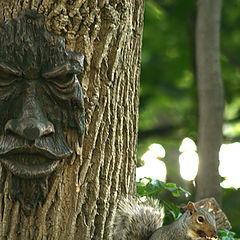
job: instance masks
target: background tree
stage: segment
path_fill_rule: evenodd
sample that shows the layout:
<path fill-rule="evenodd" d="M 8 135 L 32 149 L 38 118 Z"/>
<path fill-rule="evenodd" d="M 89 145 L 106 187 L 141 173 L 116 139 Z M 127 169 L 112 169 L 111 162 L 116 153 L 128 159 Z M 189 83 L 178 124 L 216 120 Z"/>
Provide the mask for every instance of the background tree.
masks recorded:
<path fill-rule="evenodd" d="M 197 193 L 196 198 L 199 200 L 206 197 L 215 197 L 218 202 L 221 202 L 221 196 L 220 177 L 218 172 L 219 160 L 219 152 L 222 141 L 222 130 L 224 107 L 224 98 L 220 66 L 220 28 L 221 10 L 222 4 L 221 0 L 215 0 L 211 1 L 205 0 L 199 0 L 197 8 L 196 41 L 196 60 L 199 107 L 199 133 L 198 142 L 199 164 L 199 168 L 197 182 Z"/>
<path fill-rule="evenodd" d="M 138 106 L 140 60 L 143 14 L 143 1 L 104 1 L 100 2 L 92 1 L 29 1 L 0 1 L 0 21 L 6 21 L 11 17 L 16 18 L 19 11 L 26 8 L 35 10 L 45 15 L 47 30 L 59 34 L 65 37 L 67 41 L 67 50 L 80 51 L 85 55 L 85 71 L 79 78 L 83 88 L 86 111 L 86 132 L 82 150 L 77 143 L 77 137 L 73 132 L 69 132 L 67 141 L 75 146 L 75 150 L 70 165 L 66 162 L 56 173 L 50 191 L 44 204 L 38 206 L 31 216 L 26 216 L 21 210 L 19 202 L 13 202 L 8 195 L 8 180 L 5 169 L 0 165 L 1 180 L 0 185 L 0 239 L 111 239 L 111 225 L 118 198 L 122 195 L 135 194 L 135 175 L 137 132 Z"/>

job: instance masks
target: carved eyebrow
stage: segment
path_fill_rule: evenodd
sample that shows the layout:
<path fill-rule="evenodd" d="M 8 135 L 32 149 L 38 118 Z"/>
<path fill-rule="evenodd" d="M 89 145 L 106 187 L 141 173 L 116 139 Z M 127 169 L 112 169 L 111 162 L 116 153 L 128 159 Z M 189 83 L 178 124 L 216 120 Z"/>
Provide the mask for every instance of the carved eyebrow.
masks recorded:
<path fill-rule="evenodd" d="M 57 67 L 53 69 L 42 74 L 42 77 L 47 79 L 52 78 L 56 78 L 56 77 L 64 75 L 70 73 L 68 74 L 72 73 L 68 67 L 67 65 L 69 64 L 67 62 L 66 64 L 59 67 Z"/>
<path fill-rule="evenodd" d="M 22 72 L 20 71 L 16 68 L 10 64 L 5 62 L 0 61 L 0 71 L 5 73 L 15 75 L 19 77 L 23 76 L 22 75 Z"/>
<path fill-rule="evenodd" d="M 71 74 L 78 74 L 83 71 L 83 66 L 84 56 L 80 54 L 77 54 L 72 52 L 68 52 L 68 59 L 66 62 L 59 66 L 55 67 L 48 71 L 42 73 L 42 77 L 47 79 L 51 78 L 55 78 L 62 75 Z"/>

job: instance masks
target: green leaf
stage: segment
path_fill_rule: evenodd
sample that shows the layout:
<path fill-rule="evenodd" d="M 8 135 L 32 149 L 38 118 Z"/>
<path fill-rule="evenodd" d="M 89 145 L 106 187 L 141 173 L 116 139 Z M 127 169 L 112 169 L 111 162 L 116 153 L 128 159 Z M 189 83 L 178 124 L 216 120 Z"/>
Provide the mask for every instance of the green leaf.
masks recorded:
<path fill-rule="evenodd" d="M 180 217 L 182 215 L 179 208 L 174 204 L 168 201 L 162 199 L 161 201 L 165 204 L 164 205 L 168 212 L 170 212 L 170 213 L 172 216 L 174 220 L 174 221 Z"/>
<path fill-rule="evenodd" d="M 220 239 L 225 240 L 237 240 L 237 238 L 235 238 L 236 233 L 233 232 L 226 229 L 219 229 L 218 232 L 218 237 L 219 235 Z"/>
<path fill-rule="evenodd" d="M 171 194 L 175 197 L 179 197 L 181 193 L 188 194 L 186 195 L 191 195 L 189 192 L 180 187 L 176 187 L 178 186 L 174 183 L 165 183 L 161 181 L 157 180 L 154 180 L 154 181 L 150 178 L 145 177 L 145 178 L 140 179 L 140 181 L 136 183 L 137 188 L 137 192 L 138 196 L 143 197 L 143 196 L 155 198 L 159 198 L 159 195 L 165 190 L 171 192 Z M 145 179 L 146 181 L 146 182 L 144 181 Z"/>

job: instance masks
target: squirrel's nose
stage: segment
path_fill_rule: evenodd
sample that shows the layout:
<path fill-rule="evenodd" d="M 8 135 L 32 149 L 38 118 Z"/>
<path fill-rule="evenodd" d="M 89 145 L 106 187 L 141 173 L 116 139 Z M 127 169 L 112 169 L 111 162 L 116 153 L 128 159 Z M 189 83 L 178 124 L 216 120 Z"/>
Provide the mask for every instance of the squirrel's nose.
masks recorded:
<path fill-rule="evenodd" d="M 48 135 L 55 132 L 55 131 L 54 127 L 52 123 L 48 121 L 41 121 L 34 118 L 27 118 L 23 119 L 13 119 L 8 121 L 5 126 L 5 130 L 20 136 L 28 140 L 29 140 L 33 141 L 42 136 Z"/>

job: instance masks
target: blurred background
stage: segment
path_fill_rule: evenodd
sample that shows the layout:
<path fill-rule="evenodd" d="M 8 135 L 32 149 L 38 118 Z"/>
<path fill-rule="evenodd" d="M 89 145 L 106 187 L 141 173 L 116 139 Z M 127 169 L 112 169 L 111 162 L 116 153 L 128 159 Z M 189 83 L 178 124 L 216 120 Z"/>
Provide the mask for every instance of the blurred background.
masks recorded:
<path fill-rule="evenodd" d="M 191 192 L 191 197 L 177 200 L 181 202 L 194 200 L 195 188 L 195 180 L 198 169 L 197 141 L 198 137 L 198 105 L 195 60 L 195 35 L 196 13 L 196 1 L 188 0 L 183 1 L 169 0 L 147 0 L 145 4 L 145 14 L 143 40 L 141 78 L 138 159 L 137 180 L 143 177 L 148 177 L 167 182 L 173 182 Z M 240 108 L 240 26 L 240 0 L 225 0 L 223 3 L 221 21 L 221 49 L 220 53 L 222 77 L 225 97 L 225 109 L 223 129 L 223 142 L 219 154 L 219 173 L 221 177 L 222 197 L 222 208 L 227 215 L 233 227 L 233 231 L 240 235 Z"/>

